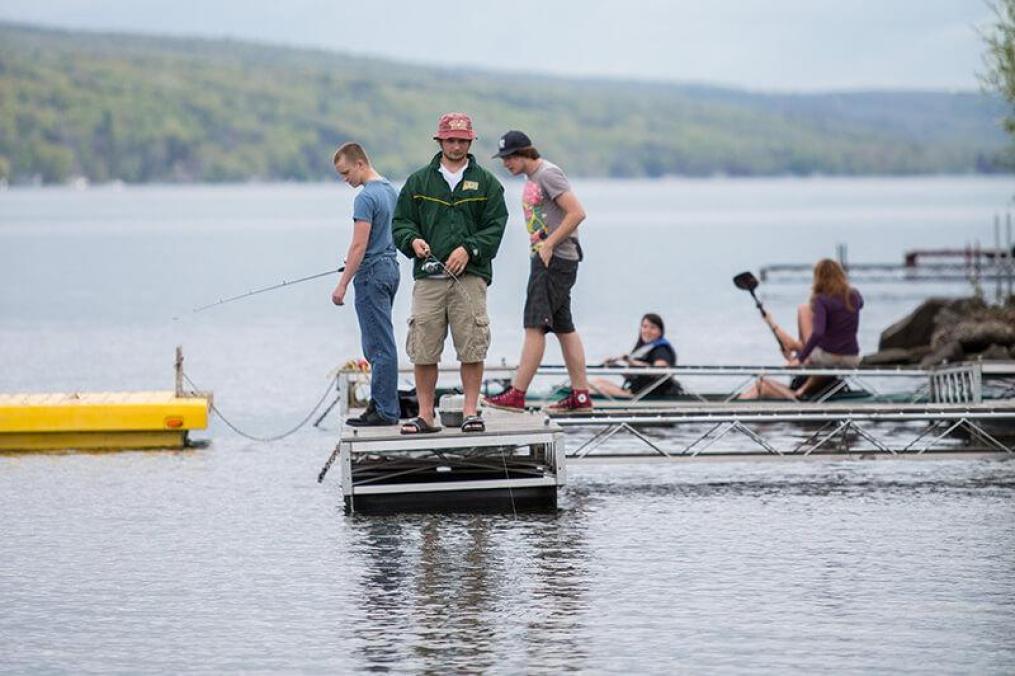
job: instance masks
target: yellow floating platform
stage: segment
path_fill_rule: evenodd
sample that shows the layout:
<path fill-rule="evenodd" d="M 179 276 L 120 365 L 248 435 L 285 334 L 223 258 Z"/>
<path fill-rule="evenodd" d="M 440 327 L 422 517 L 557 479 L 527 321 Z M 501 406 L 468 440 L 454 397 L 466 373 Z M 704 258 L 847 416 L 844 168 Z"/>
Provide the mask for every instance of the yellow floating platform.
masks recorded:
<path fill-rule="evenodd" d="M 186 446 L 188 431 L 207 428 L 210 395 L 179 397 L 171 391 L 53 394 L 0 394 L 0 451 L 153 449 L 158 448 L 181 448 Z"/>

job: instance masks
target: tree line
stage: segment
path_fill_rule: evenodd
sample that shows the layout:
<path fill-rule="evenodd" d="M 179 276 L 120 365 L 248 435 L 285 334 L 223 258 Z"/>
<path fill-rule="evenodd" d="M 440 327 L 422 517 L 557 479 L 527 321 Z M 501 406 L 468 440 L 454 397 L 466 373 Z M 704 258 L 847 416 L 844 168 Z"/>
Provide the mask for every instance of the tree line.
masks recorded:
<path fill-rule="evenodd" d="M 1006 112 L 1002 100 L 979 93 L 872 93 L 796 95 L 757 94 L 727 89 L 601 80 L 581 80 L 412 66 L 315 50 L 294 49 L 223 40 L 204 40 L 71 32 L 0 23 L 0 178 L 13 183 L 59 183 L 80 175 L 92 181 L 163 182 L 272 180 L 313 181 L 332 176 L 331 151 L 347 139 L 363 142 L 381 171 L 396 178 L 404 176 L 433 153 L 432 130 L 440 113 L 460 109 L 472 114 L 480 136 L 475 152 L 487 162 L 499 134 L 510 127 L 527 130 L 548 155 L 561 158 L 572 175 L 618 177 L 965 173 L 1009 170 L 1012 161 L 998 121 Z"/>

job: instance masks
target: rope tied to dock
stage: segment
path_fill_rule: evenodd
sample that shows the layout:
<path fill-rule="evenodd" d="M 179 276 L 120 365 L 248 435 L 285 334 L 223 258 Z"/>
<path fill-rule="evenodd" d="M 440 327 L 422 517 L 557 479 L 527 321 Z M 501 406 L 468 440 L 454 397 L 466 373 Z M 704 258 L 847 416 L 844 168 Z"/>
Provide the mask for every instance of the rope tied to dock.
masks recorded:
<path fill-rule="evenodd" d="M 282 433 L 264 437 L 253 435 L 240 429 L 223 415 L 214 402 L 210 402 L 210 408 L 223 422 L 229 428 L 240 436 L 249 440 L 268 443 L 282 440 L 294 434 L 301 429 L 312 419 L 331 393 L 338 379 L 338 374 L 328 381 L 328 385 L 323 394 L 308 414 L 294 427 Z M 183 372 L 182 377 L 196 391 L 203 391 L 190 378 L 187 374 Z"/>

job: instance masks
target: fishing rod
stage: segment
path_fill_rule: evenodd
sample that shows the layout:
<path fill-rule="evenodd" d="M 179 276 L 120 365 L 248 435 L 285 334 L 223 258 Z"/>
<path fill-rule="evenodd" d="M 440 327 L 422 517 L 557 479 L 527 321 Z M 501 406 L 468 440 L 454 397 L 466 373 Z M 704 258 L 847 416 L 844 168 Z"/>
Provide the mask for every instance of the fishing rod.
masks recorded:
<path fill-rule="evenodd" d="M 197 313 L 215 307 L 248 297 L 273 290 L 330 275 L 343 272 L 346 266 L 342 266 L 334 270 L 331 270 L 289 281 L 282 281 L 281 283 L 255 290 L 229 298 L 223 299 L 213 303 L 192 309 L 192 313 Z"/>

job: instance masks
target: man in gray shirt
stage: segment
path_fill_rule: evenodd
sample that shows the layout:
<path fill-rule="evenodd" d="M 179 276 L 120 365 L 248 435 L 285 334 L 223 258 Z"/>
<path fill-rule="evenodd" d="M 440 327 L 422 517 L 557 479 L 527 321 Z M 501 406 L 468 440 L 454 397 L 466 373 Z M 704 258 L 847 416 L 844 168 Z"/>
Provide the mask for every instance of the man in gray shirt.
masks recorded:
<path fill-rule="evenodd" d="M 484 399 L 487 405 L 497 408 L 520 411 L 525 410 L 525 393 L 543 357 L 546 332 L 554 332 L 559 340 L 572 385 L 571 393 L 549 408 L 557 410 L 578 410 L 591 408 L 583 344 L 573 322 L 570 295 L 583 254 L 575 231 L 586 216 L 564 173 L 558 166 L 542 158 L 527 135 L 520 131 L 509 131 L 500 138 L 498 156 L 512 176 L 524 174 L 527 178 L 522 195 L 523 210 L 531 246 L 530 273 L 524 312 L 525 337 L 518 370 L 512 386 L 503 393 Z"/>

